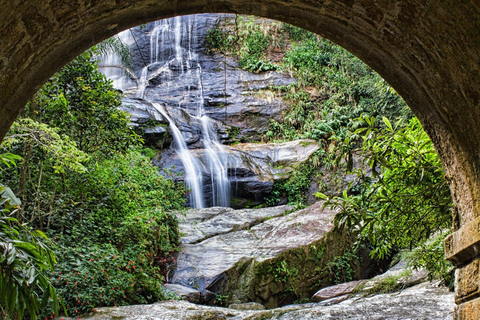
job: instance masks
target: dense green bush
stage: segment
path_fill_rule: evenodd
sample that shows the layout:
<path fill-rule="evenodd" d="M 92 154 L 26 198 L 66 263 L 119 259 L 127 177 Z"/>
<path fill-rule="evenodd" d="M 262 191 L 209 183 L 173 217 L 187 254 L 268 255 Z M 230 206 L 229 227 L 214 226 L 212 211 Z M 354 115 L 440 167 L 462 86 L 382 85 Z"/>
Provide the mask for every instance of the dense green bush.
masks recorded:
<path fill-rule="evenodd" d="M 184 205 L 185 188 L 169 179 L 158 175 L 158 168 L 154 167 L 147 156 L 142 155 L 138 138 L 129 127 L 127 115 L 119 110 L 120 97 L 105 77 L 99 73 L 90 52 L 80 56 L 55 76 L 37 93 L 20 119 L 16 121 L 1 147 L 5 150 L 24 157 L 17 167 L 11 166 L 2 172 L 1 181 L 11 186 L 18 186 L 19 203 L 16 215 L 19 222 L 29 224 L 45 232 L 52 240 L 52 247 L 58 261 L 55 269 L 38 276 L 40 294 L 47 288 L 53 298 L 55 288 L 65 304 L 70 317 L 91 311 L 94 307 L 153 302 L 166 298 L 163 285 L 179 241 L 178 222 L 173 210 L 180 211 Z M 40 313 L 42 317 L 58 316 L 58 299 Z M 48 293 L 44 301 L 32 305 L 31 318 L 48 303 Z M 8 164 L 19 159 L 10 157 L 0 162 Z M 9 307 L 13 300 L 0 302 Z M 19 272 L 31 270 L 24 266 Z"/>
<path fill-rule="evenodd" d="M 325 206 L 331 206 L 339 211 L 335 218 L 335 223 L 338 228 L 345 228 L 359 231 L 359 243 L 367 243 L 372 246 L 372 256 L 382 258 L 403 250 L 413 250 L 409 257 L 413 266 L 426 268 L 432 277 L 441 277 L 448 281 L 452 280 L 452 266 L 443 257 L 443 238 L 450 233 L 452 200 L 440 161 L 430 140 L 416 118 L 411 119 L 407 126 L 399 122 L 393 126 L 387 118 L 383 119 L 384 126 L 377 125 L 374 118 L 363 118 L 362 127 L 356 130 L 363 140 L 360 148 L 354 151 L 362 156 L 370 171 L 360 169 L 356 171 L 358 178 L 341 197 L 334 197 L 326 202 Z"/>
<path fill-rule="evenodd" d="M 180 211 L 183 207 L 185 190 L 171 180 L 158 175 L 157 170 L 146 157 L 134 150 L 125 154 L 117 153 L 110 159 L 101 159 L 88 164 L 89 173 L 71 180 L 70 191 L 78 202 L 68 210 L 55 227 L 50 228 L 49 233 L 57 244 L 56 250 L 61 253 L 54 277 L 54 285 L 64 299 L 70 314 L 90 312 L 95 306 L 122 305 L 154 302 L 166 298 L 162 287 L 167 273 L 166 264 L 160 261 L 170 260 L 179 243 L 178 225 L 177 216 L 169 212 L 174 209 Z"/>
<path fill-rule="evenodd" d="M 129 117 L 126 113 L 118 109 L 121 103 L 121 94 L 112 88 L 111 81 L 98 71 L 97 65 L 91 52 L 85 52 L 66 66 L 41 88 L 37 95 L 35 110 L 26 109 L 36 114 L 31 116 L 46 124 L 59 129 L 61 134 L 66 134 L 77 142 L 78 149 L 89 153 L 100 151 L 107 156 L 114 150 L 124 150 L 130 145 L 134 144 L 138 141 L 138 137 L 128 125 Z"/>
<path fill-rule="evenodd" d="M 268 51 L 274 44 L 271 34 L 272 23 L 265 25 L 259 24 L 255 18 L 250 16 L 236 16 L 234 29 L 230 30 L 226 25 L 221 25 L 227 21 L 222 21 L 212 30 L 208 30 L 206 41 L 207 52 L 213 53 L 218 52 L 224 54 L 231 54 L 238 58 L 239 64 L 242 69 L 255 73 L 269 71 L 274 71 L 282 69 L 279 65 L 273 63 L 268 57 Z"/>
<path fill-rule="evenodd" d="M 291 172 L 288 178 L 282 180 L 274 184 L 273 189 L 269 197 L 266 198 L 266 202 L 268 206 L 278 205 L 282 200 L 286 200 L 287 203 L 292 205 L 303 206 L 307 203 L 306 195 L 311 183 L 311 176 L 314 171 L 314 166 L 310 163 L 306 163 L 301 165 Z"/>
<path fill-rule="evenodd" d="M 325 148 L 338 139 L 346 139 L 356 128 L 357 124 L 353 119 L 366 116 L 373 116 L 384 115 L 394 119 L 408 119 L 413 115 L 403 101 L 390 86 L 367 66 L 347 51 L 327 40 L 306 34 L 285 53 L 284 62 L 285 68 L 291 70 L 299 81 L 287 87 L 279 88 L 284 93 L 283 98 L 289 107 L 284 113 L 283 122 L 271 121 L 269 129 L 264 136 L 268 140 L 290 140 L 302 138 L 314 139 L 323 142 Z"/>

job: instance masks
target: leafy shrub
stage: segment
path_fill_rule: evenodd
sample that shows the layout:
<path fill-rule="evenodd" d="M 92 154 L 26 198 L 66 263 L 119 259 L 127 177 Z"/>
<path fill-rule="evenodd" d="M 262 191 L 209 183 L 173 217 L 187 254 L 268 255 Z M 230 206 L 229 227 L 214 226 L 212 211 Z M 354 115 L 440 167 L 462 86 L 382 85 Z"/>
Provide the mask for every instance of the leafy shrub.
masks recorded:
<path fill-rule="evenodd" d="M 55 255 L 48 245 L 48 239 L 44 233 L 20 224 L 18 220 L 8 215 L 13 215 L 18 208 L 19 199 L 5 195 L 12 192 L 0 184 L 0 305 L 0 319 L 22 319 L 27 312 L 31 319 L 36 319 L 41 310 L 50 302 L 54 313 L 59 314 L 60 304 L 55 290 L 46 274 L 48 270 L 52 271 L 56 262 Z M 4 162 L 13 158 L 0 155 Z M 12 200 L 18 203 L 11 203 Z"/>
<path fill-rule="evenodd" d="M 128 125 L 129 117 L 127 113 L 118 109 L 121 103 L 121 96 L 112 86 L 111 81 L 98 71 L 97 64 L 94 60 L 91 52 L 86 52 L 78 57 L 66 66 L 43 86 L 37 95 L 38 120 L 57 128 L 62 134 L 66 134 L 76 141 L 78 149 L 89 153 L 101 151 L 108 156 L 113 150 L 125 150 L 131 145 L 135 145 L 139 138 Z"/>
<path fill-rule="evenodd" d="M 303 206 L 307 203 L 306 195 L 311 183 L 311 175 L 313 174 L 314 168 L 310 163 L 304 163 L 294 170 L 287 179 L 275 182 L 273 189 L 269 197 L 266 198 L 266 203 L 271 206 L 279 204 L 282 200 L 286 200 L 287 204 Z"/>
<path fill-rule="evenodd" d="M 335 219 L 335 227 L 359 230 L 359 242 L 368 243 L 373 246 L 372 256 L 382 258 L 402 250 L 411 250 L 417 247 L 410 256 L 414 266 L 426 268 L 432 272 L 432 276 L 437 275 L 452 277 L 449 263 L 443 262 L 443 242 L 437 239 L 433 242 L 429 240 L 432 236 L 444 238 L 449 232 L 451 225 L 451 212 L 452 200 L 440 161 L 430 140 L 417 119 L 413 118 L 406 127 L 398 123 L 393 126 L 387 118 L 383 119 L 384 127 L 376 125 L 375 118 L 363 118 L 363 126 L 356 131 L 362 136 L 361 154 L 370 168 L 371 173 L 360 170 L 356 172 L 358 177 L 355 189 L 345 190 L 342 197 L 335 197 L 324 204 L 340 210 Z"/>
<path fill-rule="evenodd" d="M 173 262 L 172 257 L 179 243 L 178 224 L 177 217 L 168 211 L 181 209 L 185 201 L 183 197 L 185 190 L 170 180 L 158 175 L 157 170 L 146 157 L 134 150 L 126 154 L 117 153 L 110 159 L 101 159 L 89 164 L 90 174 L 72 182 L 76 185 L 70 186 L 84 199 L 69 211 L 57 229 L 49 230 L 57 243 L 59 262 L 52 280 L 59 293 L 65 300 L 69 313 L 74 315 L 89 312 L 96 306 L 107 306 L 149 303 L 164 299 L 163 281 L 168 272 L 166 261 Z"/>
<path fill-rule="evenodd" d="M 240 67 L 245 70 L 256 73 L 260 72 L 281 70 L 280 66 L 275 64 L 267 57 L 268 49 L 274 45 L 267 26 L 258 24 L 253 17 L 236 16 L 235 23 L 235 28 L 233 32 L 226 27 L 219 24 L 212 30 L 208 30 L 205 44 L 207 48 L 207 52 L 212 53 L 219 52 L 224 54 L 231 53 L 238 58 Z"/>

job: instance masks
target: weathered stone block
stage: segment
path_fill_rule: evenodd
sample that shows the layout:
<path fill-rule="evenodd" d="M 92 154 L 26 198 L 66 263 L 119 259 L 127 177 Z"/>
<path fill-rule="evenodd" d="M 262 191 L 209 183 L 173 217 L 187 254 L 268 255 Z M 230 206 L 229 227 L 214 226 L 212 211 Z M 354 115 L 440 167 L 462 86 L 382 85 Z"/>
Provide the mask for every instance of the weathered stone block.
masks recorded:
<path fill-rule="evenodd" d="M 453 320 L 476 320 L 480 319 L 480 298 L 477 298 L 477 299 L 466 302 L 455 307 L 454 317 Z"/>
<path fill-rule="evenodd" d="M 480 259 L 476 259 L 471 263 L 463 267 L 456 270 L 455 285 L 455 300 L 457 304 L 461 303 L 476 297 L 480 296 L 480 290 L 479 267 L 479 261 Z"/>
<path fill-rule="evenodd" d="M 453 234 L 446 238 L 445 243 L 445 253 L 446 259 L 451 261 L 457 265 L 461 263 L 475 258 L 480 255 L 480 217 L 478 217 L 467 223 Z"/>

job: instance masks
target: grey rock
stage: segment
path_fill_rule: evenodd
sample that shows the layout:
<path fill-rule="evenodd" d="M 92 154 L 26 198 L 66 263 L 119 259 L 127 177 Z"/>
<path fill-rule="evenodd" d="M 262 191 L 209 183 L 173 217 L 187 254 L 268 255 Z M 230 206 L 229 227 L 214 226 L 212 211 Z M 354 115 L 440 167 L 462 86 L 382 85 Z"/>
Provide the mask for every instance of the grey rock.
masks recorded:
<path fill-rule="evenodd" d="M 193 285 L 201 291 L 206 290 L 213 290 L 217 283 L 223 280 L 227 271 L 234 267 L 238 262 L 252 259 L 259 262 L 275 257 L 282 252 L 289 249 L 307 245 L 320 238 L 333 227 L 332 220 L 336 212 L 326 209 L 322 212 L 322 203 L 318 203 L 308 208 L 285 215 L 283 214 L 292 207 L 285 206 L 252 210 L 253 209 L 235 210 L 228 208 L 211 208 L 187 211 L 186 220 L 180 223 L 180 228 L 186 235 L 183 239 L 177 259 L 177 268 L 171 280 L 172 283 L 177 283 L 187 286 Z"/>
<path fill-rule="evenodd" d="M 321 301 L 318 305 L 324 306 L 328 306 L 332 305 L 337 304 L 346 300 L 351 296 L 348 294 L 344 294 L 342 295 L 337 296 Z"/>
<path fill-rule="evenodd" d="M 434 283 L 427 282 L 405 289 L 401 293 L 389 294 L 380 294 L 369 297 L 352 297 L 337 304 L 328 306 L 317 304 L 291 305 L 269 310 L 241 310 L 197 305 L 184 301 L 166 301 L 148 305 L 138 305 L 114 308 L 101 308 L 87 318 L 98 320 L 103 319 L 148 320 L 179 320 L 202 319 L 230 319 L 234 320 L 249 319 L 268 319 L 291 320 L 305 319 L 310 320 L 317 319 L 342 320 L 346 319 L 355 320 L 401 320 L 413 319 L 434 320 L 449 320 L 453 318 L 452 311 L 455 305 L 454 300 L 454 294 Z"/>
<path fill-rule="evenodd" d="M 165 288 L 181 297 L 182 297 L 183 300 L 189 301 L 189 302 L 198 304 L 202 302 L 202 292 L 198 290 L 193 289 L 189 287 L 184 286 L 177 284 L 165 284 Z"/>
<path fill-rule="evenodd" d="M 352 281 L 343 283 L 333 286 L 321 289 L 312 296 L 311 300 L 314 302 L 318 302 L 334 298 L 340 296 L 347 295 L 353 292 L 356 287 L 364 281 Z"/>
<path fill-rule="evenodd" d="M 231 309 L 242 310 L 265 310 L 266 308 L 262 304 L 254 302 L 247 302 L 249 303 L 232 304 L 227 307 Z"/>

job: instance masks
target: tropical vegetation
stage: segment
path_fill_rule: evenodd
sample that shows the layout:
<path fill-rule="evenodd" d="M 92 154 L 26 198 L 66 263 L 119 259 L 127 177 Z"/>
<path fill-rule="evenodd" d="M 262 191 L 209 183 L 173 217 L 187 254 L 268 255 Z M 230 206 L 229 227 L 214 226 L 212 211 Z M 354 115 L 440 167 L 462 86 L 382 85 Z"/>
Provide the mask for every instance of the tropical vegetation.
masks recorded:
<path fill-rule="evenodd" d="M 97 69 L 94 52 L 90 51 L 79 56 L 48 81 L 38 92 L 11 128 L 2 145 L 2 192 L 0 230 L 0 318 L 20 319 L 27 315 L 34 319 L 38 316 L 55 317 L 61 312 L 74 316 L 88 312 L 99 306 L 115 306 L 159 301 L 169 296 L 164 289 L 164 279 L 179 242 L 177 215 L 171 212 L 183 209 L 185 187 L 159 175 L 157 170 L 143 153 L 141 138 L 129 127 L 129 116 L 118 109 L 121 96 Z"/>
<path fill-rule="evenodd" d="M 350 53 L 329 41 L 309 32 L 287 24 L 250 17 L 237 17 L 233 20 L 223 20 L 210 33 L 207 41 L 210 53 L 219 53 L 239 57 L 242 69 L 256 72 L 264 71 L 250 66 L 273 64 L 268 70 L 289 72 L 299 80 L 294 85 L 272 88 L 288 104 L 281 121 L 271 120 L 269 128 L 264 134 L 264 141 L 289 141 L 304 138 L 317 140 L 321 148 L 289 178 L 275 184 L 267 204 L 289 203 L 303 206 L 308 204 L 311 184 L 319 186 L 318 198 L 326 200 L 325 205 L 335 207 L 339 212 L 335 220 L 337 228 L 346 228 L 357 233 L 359 244 L 371 246 L 371 255 L 381 259 L 388 258 L 399 252 L 406 252 L 413 267 L 429 269 L 431 277 L 440 277 L 452 286 L 453 267 L 443 259 L 443 239 L 450 231 L 452 202 L 441 164 L 430 140 L 401 97 L 375 72 Z M 342 185 L 342 176 L 353 174 L 357 177 L 347 185 Z M 336 193 L 331 190 L 344 190 Z M 284 52 L 280 59 L 279 52 Z"/>

